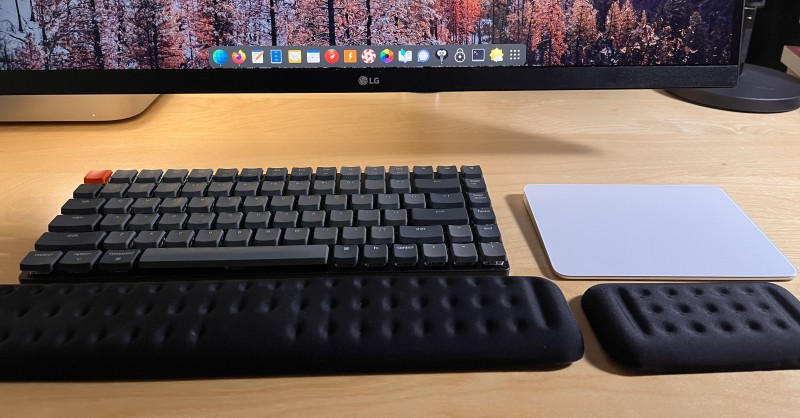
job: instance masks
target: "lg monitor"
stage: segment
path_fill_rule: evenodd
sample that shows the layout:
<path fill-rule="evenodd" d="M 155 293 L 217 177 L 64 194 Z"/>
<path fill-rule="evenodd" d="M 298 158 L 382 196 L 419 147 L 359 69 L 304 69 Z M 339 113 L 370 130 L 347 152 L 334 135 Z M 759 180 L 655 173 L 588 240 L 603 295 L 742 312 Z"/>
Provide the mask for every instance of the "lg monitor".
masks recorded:
<path fill-rule="evenodd" d="M 737 80 L 743 0 L 0 0 L 0 95 L 16 100 L 33 95 L 80 95 L 241 92 L 434 92 L 438 91 L 688 87 L 721 87 L 734 85 Z"/>

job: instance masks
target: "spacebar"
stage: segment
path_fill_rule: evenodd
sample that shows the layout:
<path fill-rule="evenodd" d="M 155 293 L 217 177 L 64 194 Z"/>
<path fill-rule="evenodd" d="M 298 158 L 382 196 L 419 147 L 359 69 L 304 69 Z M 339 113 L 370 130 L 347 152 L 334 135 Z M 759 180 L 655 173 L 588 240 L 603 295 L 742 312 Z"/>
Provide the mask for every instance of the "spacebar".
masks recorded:
<path fill-rule="evenodd" d="M 145 250 L 139 261 L 139 267 L 143 269 L 178 268 L 277 266 L 310 265 L 323 265 L 327 264 L 329 249 L 328 245 L 297 245 L 293 246 L 218 247 L 170 248 L 150 248 Z"/>

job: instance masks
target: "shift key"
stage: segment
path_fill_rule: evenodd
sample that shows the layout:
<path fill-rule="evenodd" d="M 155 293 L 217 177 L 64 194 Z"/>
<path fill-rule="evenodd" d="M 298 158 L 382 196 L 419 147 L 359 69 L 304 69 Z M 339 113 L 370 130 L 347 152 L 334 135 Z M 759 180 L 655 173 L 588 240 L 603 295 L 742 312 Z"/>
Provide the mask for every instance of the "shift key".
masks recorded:
<path fill-rule="evenodd" d="M 101 244 L 106 236 L 106 232 L 96 231 L 91 232 L 46 232 L 35 242 L 35 249 L 38 251 L 58 251 L 81 250 L 90 250 L 99 249 Z"/>

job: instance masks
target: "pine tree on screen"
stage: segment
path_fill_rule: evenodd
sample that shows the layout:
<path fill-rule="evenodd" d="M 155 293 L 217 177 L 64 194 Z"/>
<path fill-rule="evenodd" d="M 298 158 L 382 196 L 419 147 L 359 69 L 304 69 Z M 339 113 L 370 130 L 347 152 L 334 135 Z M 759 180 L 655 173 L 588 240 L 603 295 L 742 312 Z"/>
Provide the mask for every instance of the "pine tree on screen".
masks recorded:
<path fill-rule="evenodd" d="M 611 64 L 632 64 L 632 53 L 634 29 L 636 28 L 636 20 L 633 8 L 628 0 L 624 0 L 623 4 L 616 0 L 611 6 L 606 21 L 606 37 L 610 45 Z"/>
<path fill-rule="evenodd" d="M 12 62 L 12 69 L 29 70 L 42 70 L 45 66 L 45 62 L 44 53 L 41 47 L 34 39 L 33 34 L 28 33 L 22 46 L 17 51 Z"/>
<path fill-rule="evenodd" d="M 708 28 L 699 12 L 695 11 L 690 17 L 689 26 L 685 32 L 686 43 L 685 46 L 685 52 L 687 56 L 687 62 L 691 64 L 704 64 L 708 63 L 708 57 L 707 53 L 710 49 L 709 40 L 709 33 Z"/>
<path fill-rule="evenodd" d="M 176 9 L 172 0 L 132 0 L 132 6 L 134 11 L 133 16 L 135 20 L 132 36 L 132 52 L 137 67 L 145 69 L 160 69 L 179 68 L 184 65 L 186 60 L 183 53 L 184 39 L 179 32 Z"/>
<path fill-rule="evenodd" d="M 562 65 L 561 59 L 567 49 L 567 45 L 565 39 L 566 26 L 564 12 L 561 6 L 560 0 L 537 0 L 535 4 L 533 21 L 534 39 L 540 39 L 539 45 L 533 44 L 531 46 L 537 48 L 541 56 L 544 65 Z"/>
<path fill-rule="evenodd" d="M 575 64 L 585 65 L 594 63 L 593 55 L 593 48 L 597 41 L 599 34 L 597 27 L 597 11 L 593 6 L 590 0 L 575 0 L 567 21 L 567 42 L 570 47 L 568 51 L 569 57 L 568 63 Z"/>

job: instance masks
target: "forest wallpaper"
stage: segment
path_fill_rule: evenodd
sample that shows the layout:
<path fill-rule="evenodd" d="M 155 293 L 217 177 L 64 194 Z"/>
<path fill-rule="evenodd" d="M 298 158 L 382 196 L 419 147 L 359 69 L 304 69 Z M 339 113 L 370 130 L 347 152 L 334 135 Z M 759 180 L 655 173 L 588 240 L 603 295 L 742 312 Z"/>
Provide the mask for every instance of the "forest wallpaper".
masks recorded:
<path fill-rule="evenodd" d="M 696 65 L 729 63 L 731 53 L 735 0 L 0 0 L 0 70 L 120 69 L 160 69 L 209 68 L 208 48 L 214 46 L 249 45 L 276 46 L 299 45 L 399 45 L 520 43 L 528 46 L 527 65 L 562 66 L 657 65 Z"/>

